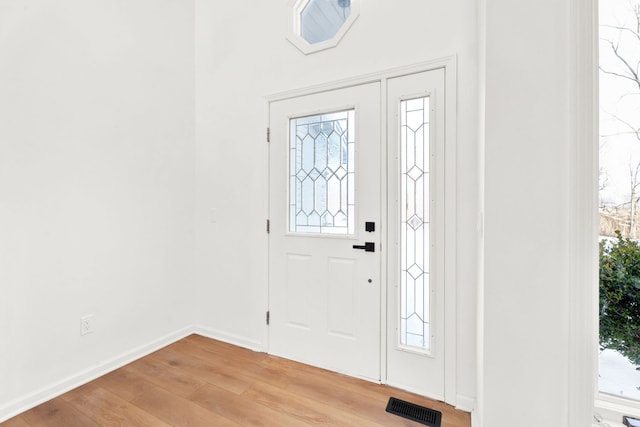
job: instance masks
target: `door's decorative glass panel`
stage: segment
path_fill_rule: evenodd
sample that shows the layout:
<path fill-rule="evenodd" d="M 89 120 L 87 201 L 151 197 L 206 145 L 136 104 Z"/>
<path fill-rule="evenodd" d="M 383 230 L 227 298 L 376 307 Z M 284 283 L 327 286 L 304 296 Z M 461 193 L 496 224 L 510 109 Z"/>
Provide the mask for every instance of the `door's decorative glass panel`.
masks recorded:
<path fill-rule="evenodd" d="M 300 17 L 300 26 L 302 38 L 312 45 L 332 39 L 338 32 L 345 23 L 351 12 L 351 4 L 350 0 L 310 0 L 302 10 Z"/>
<path fill-rule="evenodd" d="M 290 210 L 290 232 L 332 234 L 354 234 L 354 156 L 355 134 L 354 130 L 355 110 L 337 112 L 298 118 L 290 120 L 290 193 L 289 198 Z"/>
<path fill-rule="evenodd" d="M 430 292 L 429 273 L 429 231 L 430 225 L 429 210 L 430 166 L 429 131 L 429 97 L 423 97 L 400 102 L 400 167 L 401 197 L 400 268 L 401 272 L 400 289 L 400 345 L 429 351 L 430 343 L 429 296 Z"/>

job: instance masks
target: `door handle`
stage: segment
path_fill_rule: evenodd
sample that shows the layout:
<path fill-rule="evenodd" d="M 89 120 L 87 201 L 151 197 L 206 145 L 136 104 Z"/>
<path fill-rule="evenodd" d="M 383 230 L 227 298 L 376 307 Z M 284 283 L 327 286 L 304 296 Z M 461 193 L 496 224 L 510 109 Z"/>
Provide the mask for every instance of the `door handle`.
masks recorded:
<path fill-rule="evenodd" d="M 353 245 L 353 248 L 356 249 L 361 249 L 365 251 L 366 252 L 375 252 L 375 243 L 373 242 L 365 242 L 365 244 L 363 245 Z"/>

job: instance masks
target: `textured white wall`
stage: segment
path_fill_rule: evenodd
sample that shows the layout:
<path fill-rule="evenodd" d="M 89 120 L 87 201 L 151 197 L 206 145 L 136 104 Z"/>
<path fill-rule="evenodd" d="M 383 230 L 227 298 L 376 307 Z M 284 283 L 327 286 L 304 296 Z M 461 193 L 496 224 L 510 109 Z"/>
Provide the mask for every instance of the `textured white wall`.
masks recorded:
<path fill-rule="evenodd" d="M 267 300 L 266 195 L 265 95 L 454 54 L 458 55 L 458 393 L 474 398 L 477 356 L 484 427 L 565 425 L 568 392 L 568 224 L 569 111 L 569 0 L 489 0 L 479 3 L 487 24 L 477 33 L 476 1 L 362 1 L 362 14 L 337 48 L 306 57 L 286 41 L 287 1 L 269 2 L 195 0 L 195 4 L 183 1 L 11 0 L 0 2 L 0 344 L 0 406 L 194 322 L 222 335 L 257 347 L 264 346 L 264 312 Z M 478 193 L 478 156 L 486 159 L 484 179 L 485 227 L 484 254 L 477 249 Z M 484 269 L 480 333 L 482 354 L 475 355 L 477 260 Z M 95 334 L 79 337 L 79 317 L 94 313 Z M 486 39 L 486 51 L 477 48 L 478 33 Z M 216 208 L 216 223 L 210 223 L 210 208 Z M 478 141 L 484 141 L 487 150 L 479 152 Z"/>
<path fill-rule="evenodd" d="M 56 0 L 7 0 L 0 2 L 0 420 L 3 406 L 190 324 L 193 289 L 194 88 L 193 3 L 176 0 Z M 79 336 L 79 318 L 93 313 L 95 333 L 83 337 Z"/>
<path fill-rule="evenodd" d="M 486 0 L 486 37 L 485 78 L 486 101 L 482 108 L 485 116 L 485 214 L 483 351 L 480 368 L 483 379 L 480 390 L 485 427 L 520 426 L 566 426 L 568 421 L 569 375 L 569 275 L 572 262 L 569 252 L 569 227 L 575 219 L 569 217 L 571 156 L 570 68 L 570 0 L 544 0 L 533 2 L 518 0 Z"/>
<path fill-rule="evenodd" d="M 477 204 L 477 116 L 476 10 L 474 1 L 458 0 L 443 2 L 412 0 L 393 2 L 378 0 L 361 1 L 361 15 L 337 48 L 305 56 L 286 40 L 289 13 L 287 0 L 264 2 L 247 1 L 219 2 L 196 0 L 196 139 L 197 143 L 196 192 L 196 284 L 198 316 L 201 324 L 222 336 L 260 348 L 265 346 L 264 315 L 267 303 L 267 236 L 265 232 L 267 205 L 267 165 L 265 136 L 266 116 L 264 96 L 278 92 L 365 74 L 451 55 L 458 56 L 458 172 L 458 249 L 458 393 L 469 398 L 475 397 L 475 333 Z M 210 208 L 216 208 L 217 223 L 210 223 Z"/>

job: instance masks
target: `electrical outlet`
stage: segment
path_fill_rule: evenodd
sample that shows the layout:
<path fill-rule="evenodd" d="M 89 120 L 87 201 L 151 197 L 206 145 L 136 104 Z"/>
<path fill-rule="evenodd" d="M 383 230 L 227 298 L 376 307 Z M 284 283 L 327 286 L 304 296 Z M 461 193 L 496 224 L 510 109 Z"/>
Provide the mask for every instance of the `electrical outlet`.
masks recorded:
<path fill-rule="evenodd" d="M 93 315 L 89 315 L 82 317 L 80 320 L 80 335 L 85 335 L 94 332 L 93 327 Z"/>

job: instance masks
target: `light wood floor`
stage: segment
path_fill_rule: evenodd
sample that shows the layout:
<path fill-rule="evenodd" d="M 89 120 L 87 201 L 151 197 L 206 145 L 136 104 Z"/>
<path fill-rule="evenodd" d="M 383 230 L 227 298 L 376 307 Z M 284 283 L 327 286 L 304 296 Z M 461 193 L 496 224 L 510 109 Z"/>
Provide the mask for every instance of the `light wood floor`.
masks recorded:
<path fill-rule="evenodd" d="M 1 427 L 48 426 L 74 427 L 111 426 L 298 426 L 314 425 L 329 426 L 422 426 L 384 411 L 390 395 L 443 412 L 442 427 L 470 427 L 470 416 L 447 405 L 392 388 L 363 381 L 273 356 L 244 349 L 196 335 L 188 337 L 0 424 Z"/>

